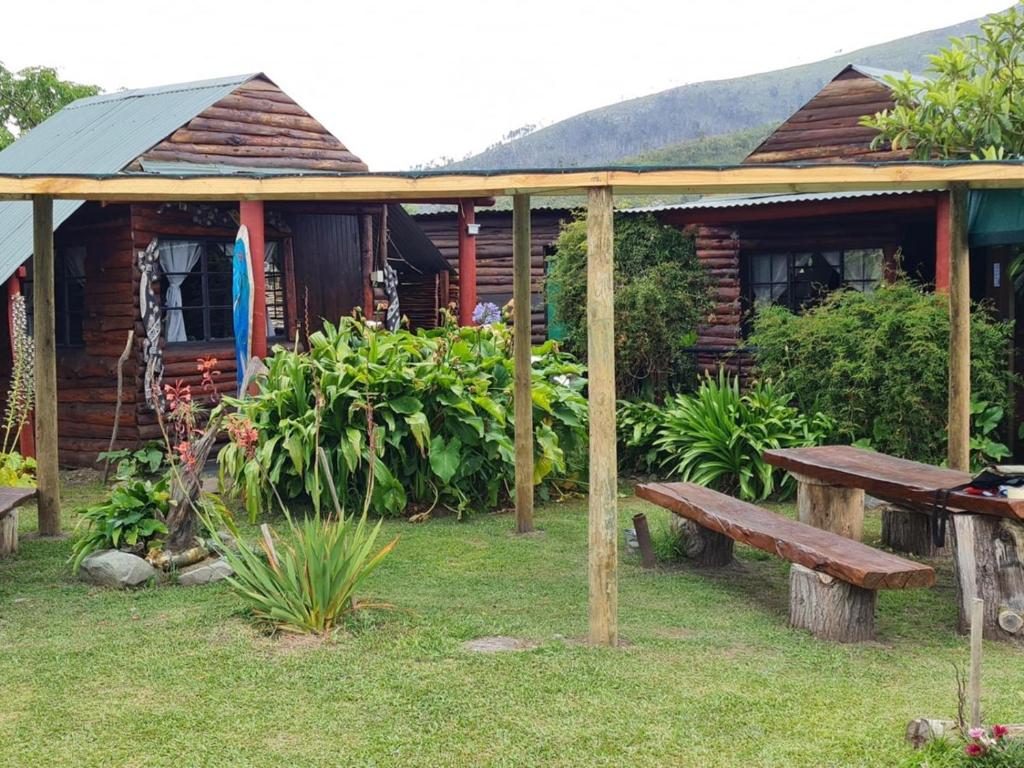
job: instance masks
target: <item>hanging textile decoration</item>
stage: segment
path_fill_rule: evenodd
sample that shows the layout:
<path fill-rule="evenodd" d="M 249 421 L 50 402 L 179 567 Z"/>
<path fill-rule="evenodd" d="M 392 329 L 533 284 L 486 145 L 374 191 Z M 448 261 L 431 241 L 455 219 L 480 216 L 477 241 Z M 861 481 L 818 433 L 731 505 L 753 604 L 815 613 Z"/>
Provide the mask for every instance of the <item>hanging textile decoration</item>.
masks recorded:
<path fill-rule="evenodd" d="M 385 323 L 387 330 L 392 331 L 398 331 L 400 324 L 400 311 L 398 291 L 398 274 L 386 259 L 384 261 L 385 291 L 388 301 L 388 306 L 386 314 Z"/>
<path fill-rule="evenodd" d="M 246 369 L 251 356 L 252 344 L 252 325 L 254 290 L 252 274 L 252 264 L 248 230 L 243 224 L 239 229 L 234 246 L 232 265 L 232 300 L 238 388 L 240 397 Z"/>
<path fill-rule="evenodd" d="M 144 380 L 144 387 L 146 402 L 151 409 L 159 412 L 163 411 L 164 403 L 162 389 L 163 363 L 160 342 L 162 326 L 161 310 L 159 300 L 154 289 L 154 285 L 158 278 L 159 246 L 158 240 L 154 238 L 145 249 L 137 254 L 137 262 L 141 275 L 139 285 L 139 307 L 145 333 L 142 348 L 142 356 L 145 367 Z"/>

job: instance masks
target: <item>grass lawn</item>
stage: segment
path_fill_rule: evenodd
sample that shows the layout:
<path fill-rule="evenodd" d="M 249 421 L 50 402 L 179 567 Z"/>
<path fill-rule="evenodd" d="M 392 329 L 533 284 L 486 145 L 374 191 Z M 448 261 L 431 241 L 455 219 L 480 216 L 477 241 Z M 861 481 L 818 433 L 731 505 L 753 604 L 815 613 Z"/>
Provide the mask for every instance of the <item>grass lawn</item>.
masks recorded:
<path fill-rule="evenodd" d="M 620 618 L 624 649 L 591 649 L 574 642 L 586 633 L 586 502 L 574 501 L 539 509 L 539 538 L 514 538 L 509 516 L 479 516 L 462 523 L 446 519 L 419 525 L 387 523 L 386 534 L 402 536 L 394 555 L 373 575 L 365 595 L 393 603 L 401 610 L 372 612 L 331 645 L 300 643 L 263 636 L 245 619 L 241 602 L 224 585 L 120 592 L 91 588 L 72 580 L 65 564 L 71 542 L 24 539 L 18 556 L 0 562 L 0 766 L 567 766 L 892 766 L 910 753 L 901 743 L 906 721 L 918 716 L 952 717 L 956 704 L 952 663 L 966 661 L 966 640 L 955 634 L 954 591 L 949 564 L 940 564 L 939 586 L 931 590 L 880 593 L 877 644 L 839 647 L 786 628 L 787 565 L 744 549 L 737 569 L 709 576 L 679 568 L 645 573 L 632 556 L 624 556 L 620 576 Z M 1009 647 L 986 643 L 984 700 L 988 721 L 1024 721 L 1024 653 Z M 463 650 L 463 642 L 483 635 L 509 635 L 538 643 L 534 651 L 481 655 Z M 619 514 L 624 526 L 638 509 L 647 509 L 655 528 L 663 523 L 660 511 L 624 497 Z M 96 485 L 67 484 L 66 509 L 100 494 Z M 34 513 L 23 513 L 23 532 L 35 529 Z M 868 539 L 877 538 L 878 520 L 871 518 Z"/>

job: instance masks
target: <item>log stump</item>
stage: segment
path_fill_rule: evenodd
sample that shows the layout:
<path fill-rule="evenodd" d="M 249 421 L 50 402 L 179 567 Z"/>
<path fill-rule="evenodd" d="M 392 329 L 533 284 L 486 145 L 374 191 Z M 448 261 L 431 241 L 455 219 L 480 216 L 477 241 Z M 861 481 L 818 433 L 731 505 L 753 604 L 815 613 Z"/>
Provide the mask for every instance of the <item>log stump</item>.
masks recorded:
<path fill-rule="evenodd" d="M 797 501 L 798 519 L 802 522 L 824 530 L 830 531 L 860 542 L 863 537 L 864 503 L 865 493 L 863 489 L 832 485 L 811 477 L 796 473 L 792 473 L 797 482 Z"/>
<path fill-rule="evenodd" d="M 691 520 L 676 518 L 676 523 L 673 527 L 682 540 L 684 553 L 688 561 L 699 567 L 705 567 L 712 568 L 729 566 L 733 561 L 733 540 L 727 536 L 706 528 Z"/>
<path fill-rule="evenodd" d="M 905 505 L 892 503 L 882 507 L 882 525 L 881 540 L 883 545 L 895 551 L 903 552 L 926 558 L 933 558 L 949 556 L 951 552 L 948 533 L 946 543 L 943 547 L 935 546 L 932 531 L 932 516 L 921 509 Z"/>
<path fill-rule="evenodd" d="M 875 637 L 874 619 L 876 599 L 876 592 L 847 583 L 828 575 L 814 571 L 798 564 L 792 564 L 790 574 L 790 626 L 807 630 L 820 639 L 846 643 L 870 641 Z"/>
<path fill-rule="evenodd" d="M 18 512 L 17 508 L 13 508 L 6 513 L 0 516 L 0 558 L 17 552 L 18 548 Z"/>
<path fill-rule="evenodd" d="M 958 628 L 963 634 L 970 630 L 970 603 L 976 597 L 984 600 L 983 635 L 986 639 L 1024 642 L 1024 524 L 1004 518 L 959 513 L 951 515 L 950 527 L 953 535 L 954 557 L 959 614 Z"/>

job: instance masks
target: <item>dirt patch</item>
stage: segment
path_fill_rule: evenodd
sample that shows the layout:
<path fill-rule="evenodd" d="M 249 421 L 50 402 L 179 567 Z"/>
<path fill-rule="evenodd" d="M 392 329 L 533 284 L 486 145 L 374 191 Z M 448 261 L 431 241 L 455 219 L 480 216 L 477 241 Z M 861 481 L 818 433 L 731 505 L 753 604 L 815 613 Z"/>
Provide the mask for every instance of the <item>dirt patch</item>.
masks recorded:
<path fill-rule="evenodd" d="M 468 651 L 483 653 L 492 653 L 509 652 L 530 650 L 538 647 L 538 643 L 523 639 L 504 636 L 491 636 L 474 639 L 463 643 L 463 648 Z"/>

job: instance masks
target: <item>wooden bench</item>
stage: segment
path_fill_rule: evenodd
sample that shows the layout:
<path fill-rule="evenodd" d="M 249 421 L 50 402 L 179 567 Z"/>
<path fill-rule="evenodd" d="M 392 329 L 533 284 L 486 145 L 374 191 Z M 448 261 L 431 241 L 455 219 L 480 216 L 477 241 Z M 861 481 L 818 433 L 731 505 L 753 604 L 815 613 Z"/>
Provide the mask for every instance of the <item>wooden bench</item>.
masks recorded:
<path fill-rule="evenodd" d="M 798 481 L 798 508 L 801 521 L 840 533 L 858 532 L 862 526 L 864 492 L 901 506 L 883 511 L 883 544 L 891 548 L 928 557 L 943 553 L 932 544 L 933 505 L 940 500 L 951 514 L 950 531 L 956 577 L 960 631 L 969 629 L 971 607 L 974 597 L 984 600 L 983 632 L 986 639 L 1024 641 L 1024 500 L 974 495 L 963 492 L 942 493 L 948 489 L 968 483 L 972 477 L 969 473 L 946 469 L 849 446 L 822 446 L 764 451 L 764 461 L 790 472 Z"/>
<path fill-rule="evenodd" d="M 0 558 L 18 551 L 18 507 L 36 496 L 36 488 L 0 487 Z"/>
<path fill-rule="evenodd" d="M 686 532 L 702 542 L 690 550 L 696 553 L 695 562 L 702 565 L 724 565 L 731 561 L 733 541 L 737 541 L 778 556 L 793 563 L 790 575 L 790 625 L 811 631 L 816 637 L 842 642 L 868 641 L 874 638 L 874 619 L 877 590 L 928 587 L 935 583 L 933 568 L 873 548 L 835 533 L 810 526 L 707 488 L 689 483 L 649 483 L 636 486 L 637 496 L 664 508 L 692 523 Z"/>

